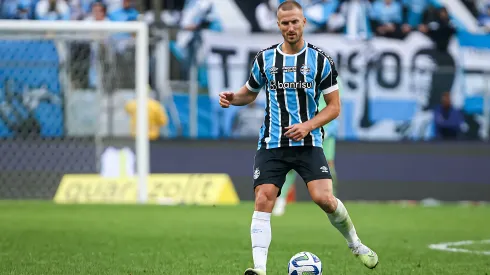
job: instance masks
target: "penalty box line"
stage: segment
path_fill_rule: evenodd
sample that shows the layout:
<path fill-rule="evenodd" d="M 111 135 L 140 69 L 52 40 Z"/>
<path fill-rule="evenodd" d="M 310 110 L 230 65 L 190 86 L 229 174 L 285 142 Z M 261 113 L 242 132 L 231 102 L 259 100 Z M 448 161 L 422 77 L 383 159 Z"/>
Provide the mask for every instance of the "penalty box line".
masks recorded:
<path fill-rule="evenodd" d="M 490 244 L 490 240 L 464 240 L 466 241 L 451 242 L 435 244 L 430 244 L 429 247 L 431 249 L 450 252 L 471 253 L 473 254 L 488 255 L 490 256 L 490 251 L 479 251 L 460 248 L 455 248 L 455 247 L 464 245 L 481 244 Z"/>

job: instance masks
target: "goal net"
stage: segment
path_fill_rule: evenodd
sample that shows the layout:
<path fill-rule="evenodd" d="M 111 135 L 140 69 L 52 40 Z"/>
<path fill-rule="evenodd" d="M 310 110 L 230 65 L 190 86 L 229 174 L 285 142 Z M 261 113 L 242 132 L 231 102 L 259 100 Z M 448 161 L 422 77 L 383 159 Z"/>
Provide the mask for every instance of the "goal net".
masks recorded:
<path fill-rule="evenodd" d="M 149 94 L 148 75 L 148 26 L 142 22 L 101 22 L 7 21 L 0 21 L 0 199 L 34 198 L 39 199 L 50 199 L 54 197 L 62 180 L 67 175 L 80 175 L 80 185 L 64 196 L 76 196 L 83 200 L 83 192 L 98 192 L 109 199 L 114 190 L 97 191 L 97 184 L 83 183 L 83 175 L 95 175 L 106 178 L 134 176 L 133 181 L 137 190 L 137 200 L 142 203 L 147 202 L 146 182 L 149 171 L 148 127 L 146 101 Z M 135 139 L 131 135 L 131 114 L 136 116 Z M 126 152 L 124 164 L 119 157 Z M 133 163 L 127 158 L 134 158 Z"/>

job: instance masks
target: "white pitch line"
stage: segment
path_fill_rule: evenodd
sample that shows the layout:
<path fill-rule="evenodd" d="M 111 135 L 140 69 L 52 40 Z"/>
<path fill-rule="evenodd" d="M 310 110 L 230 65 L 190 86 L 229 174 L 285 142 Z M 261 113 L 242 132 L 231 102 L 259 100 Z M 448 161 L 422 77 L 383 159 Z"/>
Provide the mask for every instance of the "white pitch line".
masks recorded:
<path fill-rule="evenodd" d="M 453 248 L 454 246 L 458 246 L 476 244 L 490 244 L 490 240 L 482 240 L 478 241 L 470 240 L 465 240 L 467 241 L 450 242 L 446 243 L 434 244 L 430 244 L 429 247 L 431 249 L 444 251 L 451 252 L 455 252 L 468 253 L 484 255 L 490 255 L 490 251 L 476 251 L 467 249 L 457 248 Z"/>

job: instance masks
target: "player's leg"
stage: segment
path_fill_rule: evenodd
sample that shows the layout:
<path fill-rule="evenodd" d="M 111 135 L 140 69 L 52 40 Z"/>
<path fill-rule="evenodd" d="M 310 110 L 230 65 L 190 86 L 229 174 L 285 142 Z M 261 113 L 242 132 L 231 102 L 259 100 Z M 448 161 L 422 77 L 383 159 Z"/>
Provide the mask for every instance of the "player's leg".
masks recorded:
<path fill-rule="evenodd" d="M 323 148 L 326 160 L 330 169 L 330 173 L 332 177 L 333 185 L 333 192 L 335 196 L 338 184 L 337 172 L 336 174 L 336 172 L 334 162 L 335 157 L 336 141 L 334 137 L 327 137 L 326 139 L 325 137 L 323 144 Z"/>
<path fill-rule="evenodd" d="M 255 158 L 254 171 L 255 207 L 251 224 L 251 238 L 254 267 L 246 270 L 244 275 L 259 275 L 266 274 L 267 255 L 271 241 L 271 228 L 270 221 L 271 215 L 276 199 L 280 194 L 287 173 L 290 169 L 287 164 L 282 161 L 281 153 L 282 149 L 260 149 L 257 153 Z"/>
<path fill-rule="evenodd" d="M 329 167 L 321 148 L 311 148 L 311 154 L 304 153 L 298 161 L 298 172 L 307 184 L 310 195 L 312 199 L 322 210 L 326 212 L 331 223 L 345 238 L 352 253 L 360 259 L 363 264 L 369 268 L 375 268 L 378 262 L 378 258 L 377 254 L 362 243 L 357 234 L 356 230 L 347 210 L 341 201 L 333 195 L 332 181 Z"/>
<path fill-rule="evenodd" d="M 255 207 L 251 224 L 251 238 L 254 267 L 246 270 L 244 274 L 246 275 L 250 275 L 259 274 L 257 275 L 265 274 L 267 262 L 268 251 L 271 241 L 271 227 L 270 222 L 271 214 L 279 189 L 275 184 L 264 183 L 255 187 Z"/>
<path fill-rule="evenodd" d="M 294 186 L 295 181 L 296 177 L 296 173 L 294 170 L 290 170 L 286 175 L 286 179 L 281 191 L 281 195 L 277 198 L 272 214 L 276 216 L 281 216 L 284 214 L 287 203 L 287 197 L 291 188 Z"/>

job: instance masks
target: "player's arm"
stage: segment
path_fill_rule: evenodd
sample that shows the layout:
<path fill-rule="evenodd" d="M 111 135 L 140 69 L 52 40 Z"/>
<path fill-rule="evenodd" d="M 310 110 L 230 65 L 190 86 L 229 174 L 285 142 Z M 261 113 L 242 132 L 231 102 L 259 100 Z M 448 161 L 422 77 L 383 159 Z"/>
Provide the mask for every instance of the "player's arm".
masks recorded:
<path fill-rule="evenodd" d="M 285 136 L 296 141 L 303 139 L 310 132 L 325 125 L 336 118 L 340 115 L 340 98 L 338 89 L 337 78 L 338 74 L 335 68 L 335 64 L 331 58 L 325 58 L 321 81 L 319 85 L 319 91 L 324 94 L 324 99 L 327 105 L 326 107 L 315 116 L 306 122 L 285 127 L 286 131 Z"/>
<path fill-rule="evenodd" d="M 327 105 L 326 107 L 310 120 L 306 123 L 310 126 L 311 130 L 322 127 L 338 117 L 340 115 L 341 107 L 340 98 L 338 88 L 336 90 L 327 94 L 324 94 L 324 99 Z"/>
<path fill-rule="evenodd" d="M 323 94 L 324 99 L 327 105 L 326 107 L 310 120 L 307 122 L 309 127 L 313 130 L 322 127 L 338 117 L 340 115 L 341 107 L 339 91 L 337 80 L 338 74 L 334 61 L 329 57 L 325 58 L 322 79 L 319 86 L 319 89 Z"/>
<path fill-rule="evenodd" d="M 249 79 L 244 86 L 242 86 L 236 93 L 230 92 L 224 92 L 220 93 L 220 99 L 219 103 L 223 108 L 227 108 L 231 105 L 237 106 L 241 106 L 246 105 L 252 102 L 257 98 L 258 94 L 262 88 L 265 84 L 265 78 L 263 72 L 264 69 L 259 66 L 263 66 L 263 62 L 258 60 L 263 58 L 262 53 L 259 53 L 255 59 L 253 63 Z"/>
<path fill-rule="evenodd" d="M 322 127 L 339 116 L 340 112 L 340 98 L 338 88 L 333 91 L 323 95 L 327 105 L 327 106 L 311 119 L 303 123 L 292 125 L 284 128 L 287 130 L 284 135 L 289 138 L 298 141 L 302 140 L 306 135 L 315 129 Z"/>
<path fill-rule="evenodd" d="M 255 92 L 248 89 L 246 85 L 242 86 L 238 91 L 233 94 L 232 99 L 232 100 L 228 102 L 232 105 L 237 106 L 241 106 L 246 105 L 252 102 L 257 98 L 259 92 Z"/>

